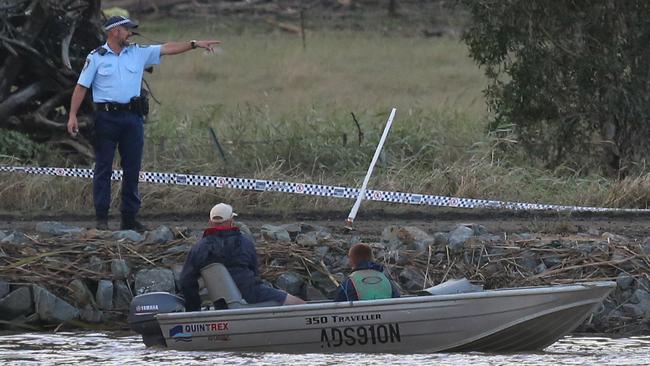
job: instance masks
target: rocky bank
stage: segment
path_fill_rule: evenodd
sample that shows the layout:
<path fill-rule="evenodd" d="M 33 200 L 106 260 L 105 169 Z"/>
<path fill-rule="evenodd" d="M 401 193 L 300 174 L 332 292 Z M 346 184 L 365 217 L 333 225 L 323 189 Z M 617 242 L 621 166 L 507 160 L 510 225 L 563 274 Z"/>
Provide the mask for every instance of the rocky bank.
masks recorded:
<path fill-rule="evenodd" d="M 459 224 L 451 231 L 433 232 L 425 227 L 389 225 L 371 241 L 343 229 L 299 222 L 281 225 L 261 225 L 252 229 L 238 222 L 241 229 L 255 237 L 263 279 L 275 286 L 308 300 L 332 298 L 338 284 L 348 272 L 346 252 L 352 243 L 365 242 L 372 245 L 377 259 L 406 295 L 450 279 L 464 277 L 487 288 L 497 288 L 570 283 L 583 281 L 616 280 L 617 288 L 600 307 L 578 330 L 588 332 L 648 334 L 650 327 L 650 238 L 631 238 L 619 234 L 594 230 L 563 235 L 493 232 L 479 224 Z M 134 295 L 156 291 L 179 293 L 178 277 L 187 252 L 202 234 L 199 230 L 162 226 L 142 234 L 132 231 L 96 231 L 57 222 L 40 222 L 31 230 L 3 229 L 0 233 L 0 328 L 17 330 L 45 330 L 62 328 L 120 329 L 124 327 L 130 301 Z"/>

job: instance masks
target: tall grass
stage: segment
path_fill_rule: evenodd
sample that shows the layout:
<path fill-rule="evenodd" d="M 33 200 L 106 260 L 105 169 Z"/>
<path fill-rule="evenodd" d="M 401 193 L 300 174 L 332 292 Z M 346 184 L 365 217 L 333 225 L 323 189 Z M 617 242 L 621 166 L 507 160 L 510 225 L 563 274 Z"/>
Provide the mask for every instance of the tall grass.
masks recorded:
<path fill-rule="evenodd" d="M 220 27 L 215 24 L 178 24 L 143 22 L 140 33 L 157 40 L 219 39 L 224 42 L 215 55 L 205 55 L 200 51 L 164 57 L 161 65 L 147 78 L 160 105 L 154 105 L 146 129 L 144 170 L 239 176 L 329 184 L 359 186 L 370 161 L 390 108 L 396 105 L 398 112 L 370 188 L 467 197 L 566 204 L 646 207 L 650 199 L 648 177 L 636 177 L 617 183 L 598 177 L 581 177 L 573 172 L 547 171 L 513 153 L 505 155 L 494 147 L 503 141 L 487 136 L 485 128 L 487 118 L 482 91 L 486 82 L 481 72 L 468 57 L 466 48 L 456 37 L 426 38 L 343 31 L 309 32 L 305 50 L 298 35 L 252 32 Z M 142 185 L 143 209 L 155 212 L 177 212 L 203 210 L 219 199 L 233 200 L 247 207 L 264 207 L 281 212 L 306 208 L 347 208 L 349 201 L 269 193 L 262 194 L 228 190 Z M 35 208 L 91 211 L 91 182 L 64 178 L 17 176 L 2 174 L 1 209 L 12 210 Z M 209 131 L 214 130 L 226 156 L 219 153 Z M 114 208 L 120 201 L 114 193 Z"/>

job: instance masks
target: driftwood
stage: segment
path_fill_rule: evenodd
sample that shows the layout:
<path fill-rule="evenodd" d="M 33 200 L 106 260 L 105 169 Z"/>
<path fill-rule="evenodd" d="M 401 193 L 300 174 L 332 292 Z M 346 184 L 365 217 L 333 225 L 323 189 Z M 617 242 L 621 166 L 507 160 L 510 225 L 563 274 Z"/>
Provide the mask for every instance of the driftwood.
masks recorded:
<path fill-rule="evenodd" d="M 92 111 L 92 106 L 87 100 L 79 113 L 81 136 L 74 140 L 67 134 L 66 127 L 71 94 L 88 53 L 102 43 L 103 38 L 100 0 L 73 0 L 53 1 L 31 0 L 9 0 L 2 2 L 0 16 L 0 100 L 0 128 L 15 130 L 26 134 L 35 141 L 72 153 L 74 158 L 83 162 L 94 158 L 89 140 L 92 121 L 87 114 Z"/>

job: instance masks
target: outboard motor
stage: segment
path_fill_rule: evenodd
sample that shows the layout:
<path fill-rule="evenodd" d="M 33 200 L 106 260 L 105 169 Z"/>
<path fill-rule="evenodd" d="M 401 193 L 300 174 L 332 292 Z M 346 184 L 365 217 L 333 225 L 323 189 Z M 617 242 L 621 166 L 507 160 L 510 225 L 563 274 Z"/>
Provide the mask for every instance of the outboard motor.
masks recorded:
<path fill-rule="evenodd" d="M 184 299 L 166 292 L 154 292 L 135 296 L 131 302 L 128 320 L 129 325 L 132 330 L 142 335 L 143 341 L 147 347 L 158 345 L 166 346 L 165 338 L 162 333 L 158 322 L 154 316 L 158 314 L 164 313 L 185 312 Z"/>

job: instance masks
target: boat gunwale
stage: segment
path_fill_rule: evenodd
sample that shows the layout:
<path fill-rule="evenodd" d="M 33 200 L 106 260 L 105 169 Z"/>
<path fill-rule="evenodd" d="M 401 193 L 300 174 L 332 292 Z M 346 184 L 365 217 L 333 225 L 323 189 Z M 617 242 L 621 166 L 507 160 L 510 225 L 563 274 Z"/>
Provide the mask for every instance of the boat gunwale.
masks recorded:
<path fill-rule="evenodd" d="M 372 308 L 387 305 L 428 303 L 430 302 L 464 300 L 518 296 L 541 295 L 555 293 L 577 292 L 593 290 L 594 288 L 611 289 L 616 287 L 616 281 L 595 281 L 565 285 L 499 289 L 465 293 L 438 295 L 412 296 L 397 298 L 374 300 L 356 301 L 307 303 L 299 305 L 283 306 L 259 307 L 188 312 L 164 313 L 155 315 L 156 319 L 163 323 L 169 322 L 188 321 L 195 321 L 201 318 L 207 318 L 262 314 L 267 313 L 285 313 L 319 311 L 331 309 L 341 310 L 359 309 L 356 311 L 369 311 L 362 308 Z M 608 292 L 601 297 L 606 296 Z"/>

